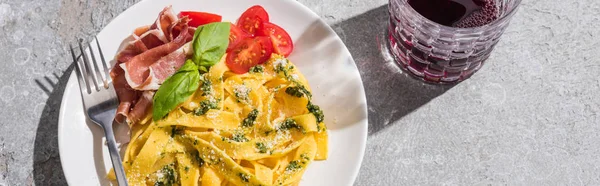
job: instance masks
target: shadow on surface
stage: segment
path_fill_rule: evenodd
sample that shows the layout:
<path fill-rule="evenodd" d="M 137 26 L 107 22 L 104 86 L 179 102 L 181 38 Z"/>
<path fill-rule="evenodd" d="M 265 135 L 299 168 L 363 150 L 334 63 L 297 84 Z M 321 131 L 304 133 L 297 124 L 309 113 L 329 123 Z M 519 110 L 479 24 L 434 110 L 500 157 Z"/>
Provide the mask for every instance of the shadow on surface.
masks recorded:
<path fill-rule="evenodd" d="M 387 51 L 387 41 L 386 32 L 388 24 L 388 13 L 387 4 L 357 16 L 333 25 L 332 27 L 344 42 L 353 56 L 360 73 L 365 89 L 368 104 L 369 122 L 369 135 L 374 134 L 384 129 L 423 105 L 452 88 L 452 86 L 430 85 L 414 79 L 400 70 Z"/>
<path fill-rule="evenodd" d="M 54 84 L 50 77 L 44 77 L 43 80 L 35 80 L 36 84 L 49 96 L 46 102 L 37 128 L 34 147 L 34 159 L 33 174 L 35 185 L 67 185 L 67 183 L 61 165 L 58 147 L 58 124 L 59 112 L 64 91 L 64 90 L 74 66 L 72 63 L 60 77 L 56 74 L 52 75 L 59 81 Z M 43 85 L 47 84 L 51 86 Z"/>
<path fill-rule="evenodd" d="M 48 98 L 41 116 L 36 135 L 34 149 L 34 180 L 37 185 L 67 185 L 60 158 L 58 143 L 58 127 L 59 117 L 62 100 L 69 78 L 75 67 L 75 63 L 72 63 L 60 78 L 56 73 L 52 73 L 52 78 L 47 76 L 35 80 L 36 85 L 47 94 Z M 86 125 L 91 132 L 93 141 L 91 145 L 93 146 L 94 164 L 98 178 L 106 178 L 106 168 L 104 163 L 103 148 L 105 147 L 104 132 L 102 128 L 88 119 L 86 119 Z M 117 133 L 121 133 L 121 135 L 117 135 L 117 142 L 124 141 L 118 137 L 123 136 L 123 132 L 128 134 L 129 128 L 115 127 L 113 130 Z M 99 179 L 99 185 L 112 185 L 109 179 Z M 77 54 L 76 60 L 80 63 L 83 63 L 80 59 L 81 55 Z M 122 158 L 125 149 L 121 147 L 120 151 Z M 54 84 L 53 78 L 59 80 Z M 123 127 L 128 125 L 119 125 Z"/>
<path fill-rule="evenodd" d="M 50 96 L 52 93 L 51 89 L 55 87 L 57 84 L 52 81 L 49 77 L 46 76 L 43 78 L 48 85 L 50 85 L 50 88 L 47 87 L 42 80 L 36 79 L 35 82 L 39 88 L 43 90 L 44 91 L 46 95 Z M 55 73 L 53 73 L 54 78 L 58 80 L 60 80 L 60 77 Z"/>

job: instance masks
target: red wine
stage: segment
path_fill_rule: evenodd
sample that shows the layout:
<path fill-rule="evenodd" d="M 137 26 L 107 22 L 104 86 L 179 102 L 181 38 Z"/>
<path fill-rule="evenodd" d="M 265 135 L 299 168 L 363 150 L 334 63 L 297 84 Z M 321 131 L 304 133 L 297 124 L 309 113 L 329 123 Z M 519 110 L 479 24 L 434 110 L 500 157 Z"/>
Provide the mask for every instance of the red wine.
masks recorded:
<path fill-rule="evenodd" d="M 497 19 L 498 17 L 498 9 L 495 0 L 408 0 L 408 2 L 412 8 L 426 18 L 435 22 L 446 26 L 464 28 L 483 26 Z"/>

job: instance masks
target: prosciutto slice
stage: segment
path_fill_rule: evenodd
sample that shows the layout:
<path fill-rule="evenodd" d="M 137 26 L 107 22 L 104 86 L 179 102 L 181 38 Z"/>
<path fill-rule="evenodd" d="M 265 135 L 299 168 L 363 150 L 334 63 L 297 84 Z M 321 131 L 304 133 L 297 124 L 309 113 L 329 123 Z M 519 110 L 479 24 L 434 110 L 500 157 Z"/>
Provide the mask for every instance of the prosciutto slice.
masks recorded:
<path fill-rule="evenodd" d="M 194 28 L 189 28 L 187 25 L 189 18 L 185 17 L 180 19 L 173 14 L 170 6 L 162 10 L 155 22 L 151 25 L 140 27 L 134 30 L 131 36 L 132 40 L 125 45 L 118 53 L 116 57 L 117 61 L 110 74 L 112 78 L 115 89 L 120 102 L 115 120 L 119 122 L 127 121 L 129 123 L 136 122 L 143 118 L 151 106 L 154 93 L 163 81 L 174 73 L 182 66 L 190 52 L 188 43 L 192 40 Z"/>
<path fill-rule="evenodd" d="M 125 76 L 128 84 L 134 89 L 139 90 L 154 90 L 158 89 L 159 85 L 166 77 L 159 79 L 155 78 L 154 72 L 162 69 L 155 69 L 158 68 L 167 68 L 174 73 L 185 61 L 186 56 L 182 46 L 185 44 L 189 35 L 187 31 L 182 33 L 171 42 L 161 45 L 146 51 L 132 58 L 128 61 L 119 65 L 125 72 Z M 164 64 L 158 64 L 159 62 Z"/>
<path fill-rule="evenodd" d="M 144 91 L 136 103 L 136 104 L 131 110 L 128 118 L 132 121 L 138 121 L 142 119 L 144 119 L 145 115 L 150 109 L 152 104 L 152 100 L 155 92 L 151 91 Z"/>
<path fill-rule="evenodd" d="M 160 12 L 158 17 L 152 25 L 143 26 L 135 29 L 132 35 L 133 41 L 129 42 L 127 46 L 122 50 L 121 50 L 117 56 L 118 61 L 122 63 L 129 61 L 133 57 L 147 50 L 161 45 L 167 43 L 174 38 L 170 35 L 171 31 L 167 29 L 178 21 L 177 15 L 173 14 L 171 6 L 166 7 Z"/>

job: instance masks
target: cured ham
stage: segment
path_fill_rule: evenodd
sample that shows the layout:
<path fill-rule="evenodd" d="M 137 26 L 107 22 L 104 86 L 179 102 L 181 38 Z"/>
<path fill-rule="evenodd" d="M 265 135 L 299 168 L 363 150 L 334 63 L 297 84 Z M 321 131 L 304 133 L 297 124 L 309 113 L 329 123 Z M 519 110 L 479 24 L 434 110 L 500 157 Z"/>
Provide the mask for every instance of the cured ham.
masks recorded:
<path fill-rule="evenodd" d="M 116 57 L 116 63 L 110 73 L 118 97 L 120 102 L 115 120 L 119 122 L 133 122 L 142 119 L 140 113 L 144 113 L 152 106 L 152 97 L 162 82 L 180 68 L 185 62 L 186 57 L 190 52 L 188 43 L 192 40 L 195 29 L 187 26 L 189 20 L 186 16 L 180 19 L 174 14 L 170 6 L 163 9 L 154 23 L 150 25 L 137 28 L 131 35 L 132 41 L 128 42 L 118 53 Z"/>
<path fill-rule="evenodd" d="M 125 71 L 125 75 L 127 82 L 133 89 L 140 90 L 154 90 L 158 89 L 159 85 L 165 79 L 155 79 L 153 72 L 157 70 L 156 68 L 162 67 L 163 68 L 176 69 L 172 71 L 175 72 L 185 61 L 185 52 L 183 52 L 183 46 L 186 42 L 186 38 L 190 37 L 187 31 L 181 33 L 176 39 L 168 43 L 155 47 L 135 56 L 128 61 L 120 64 L 119 66 Z M 168 61 L 170 60 L 180 60 L 178 61 Z M 156 64 L 159 62 L 163 63 L 165 64 Z M 175 66 L 168 66 L 169 64 Z"/>
<path fill-rule="evenodd" d="M 145 115 L 150 108 L 152 104 L 152 99 L 154 95 L 154 91 L 145 91 L 139 98 L 135 105 L 131 110 L 129 114 L 129 118 L 128 119 L 133 122 L 136 122 L 142 120 Z"/>
<path fill-rule="evenodd" d="M 119 66 L 115 66 L 110 73 L 116 93 L 120 103 L 119 104 L 115 118 L 116 122 L 122 122 L 126 121 L 127 116 L 131 107 L 134 105 L 136 100 L 138 99 L 142 92 L 134 90 L 127 83 L 125 77 L 124 72 Z"/>

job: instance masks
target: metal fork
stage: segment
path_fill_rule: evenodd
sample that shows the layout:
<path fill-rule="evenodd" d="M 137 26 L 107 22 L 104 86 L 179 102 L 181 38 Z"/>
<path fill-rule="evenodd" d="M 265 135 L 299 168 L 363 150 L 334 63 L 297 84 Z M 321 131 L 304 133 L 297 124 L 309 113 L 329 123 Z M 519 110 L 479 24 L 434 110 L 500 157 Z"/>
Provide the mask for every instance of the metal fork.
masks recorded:
<path fill-rule="evenodd" d="M 82 63 L 76 56 L 72 45 L 69 44 L 70 49 L 73 59 L 76 64 L 76 71 L 86 116 L 96 124 L 103 128 L 108 146 L 109 151 L 115 174 L 117 179 L 118 185 L 123 186 L 128 186 L 126 179 L 122 163 L 116 143 L 112 126 L 118 104 L 118 100 L 113 86 L 108 73 L 109 69 L 102 53 L 98 39 L 95 37 L 100 62 L 96 59 L 91 43 L 88 43 L 89 57 L 82 45 L 83 40 L 78 40 L 78 47 L 81 52 Z"/>

